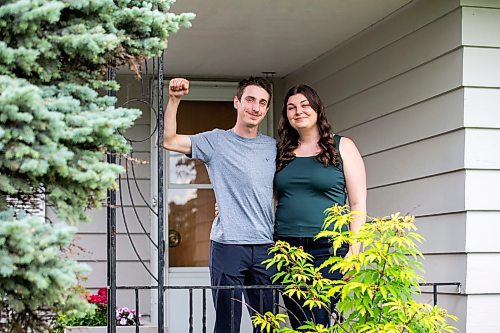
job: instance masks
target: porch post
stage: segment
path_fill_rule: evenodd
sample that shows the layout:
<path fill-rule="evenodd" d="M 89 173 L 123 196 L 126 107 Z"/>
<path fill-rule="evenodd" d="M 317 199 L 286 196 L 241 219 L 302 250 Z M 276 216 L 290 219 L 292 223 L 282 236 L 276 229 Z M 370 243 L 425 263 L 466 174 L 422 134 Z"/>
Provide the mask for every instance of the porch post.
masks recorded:
<path fill-rule="evenodd" d="M 107 312 L 108 318 L 107 333 L 116 333 L 116 327 L 115 312 L 116 304 L 116 190 L 108 190 L 107 193 L 107 270 L 107 290 L 108 308 Z M 107 80 L 116 80 L 116 69 L 112 66 L 108 67 Z M 116 164 L 116 157 L 115 152 L 112 151 L 107 153 L 107 163 Z M 111 90 L 107 92 L 108 96 L 116 96 L 116 91 Z"/>
<path fill-rule="evenodd" d="M 164 195 L 163 191 L 164 187 L 163 170 L 164 163 L 163 140 L 163 128 L 164 124 L 163 119 L 163 60 L 164 52 L 158 58 L 158 104 L 157 102 L 158 108 L 158 141 L 157 148 L 158 174 L 157 178 L 158 184 L 158 229 L 157 233 L 158 239 L 158 268 L 157 272 L 158 282 L 158 333 L 163 332 L 165 325 L 165 317 L 164 290 L 165 280 L 164 276 L 165 272 L 165 262 L 164 217 Z"/>

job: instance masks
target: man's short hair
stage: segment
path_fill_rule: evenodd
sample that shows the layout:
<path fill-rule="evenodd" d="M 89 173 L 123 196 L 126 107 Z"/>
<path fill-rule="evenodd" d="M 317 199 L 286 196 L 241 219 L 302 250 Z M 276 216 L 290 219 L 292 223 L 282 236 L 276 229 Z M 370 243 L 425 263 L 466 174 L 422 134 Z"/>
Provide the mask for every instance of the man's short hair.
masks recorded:
<path fill-rule="evenodd" d="M 270 102 L 272 95 L 272 86 L 270 82 L 265 78 L 261 77 L 255 77 L 251 76 L 251 77 L 242 80 L 238 83 L 236 95 L 239 101 L 241 98 L 243 94 L 246 87 L 251 86 L 257 86 L 264 89 L 269 95 L 269 98 L 268 103 Z"/>

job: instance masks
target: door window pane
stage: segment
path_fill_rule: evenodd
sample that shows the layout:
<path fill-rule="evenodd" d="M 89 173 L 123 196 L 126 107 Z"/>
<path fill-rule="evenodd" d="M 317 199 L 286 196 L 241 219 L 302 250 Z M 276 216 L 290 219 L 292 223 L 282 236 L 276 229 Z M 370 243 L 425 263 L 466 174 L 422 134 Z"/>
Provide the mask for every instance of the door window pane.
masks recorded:
<path fill-rule="evenodd" d="M 214 209 L 215 199 L 213 190 L 201 189 L 169 189 L 168 194 L 169 248 L 169 261 L 170 267 L 204 267 L 208 266 L 209 251 L 210 239 L 209 239 L 212 222 L 214 218 Z"/>
<path fill-rule="evenodd" d="M 173 152 L 169 152 L 169 177 L 168 181 L 172 184 L 211 184 L 208 176 L 207 170 L 203 162 L 197 160 L 189 159 L 186 155 Z"/>

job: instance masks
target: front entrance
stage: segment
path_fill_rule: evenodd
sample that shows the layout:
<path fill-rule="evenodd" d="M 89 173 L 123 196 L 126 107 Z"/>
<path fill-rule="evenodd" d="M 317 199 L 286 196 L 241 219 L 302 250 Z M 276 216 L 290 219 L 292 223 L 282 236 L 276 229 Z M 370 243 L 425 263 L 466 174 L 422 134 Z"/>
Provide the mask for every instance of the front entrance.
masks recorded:
<path fill-rule="evenodd" d="M 208 266 L 211 224 L 214 218 L 215 199 L 212 187 L 204 164 L 177 153 L 165 152 L 166 169 L 165 173 L 167 214 L 168 236 L 169 245 L 167 251 L 167 284 L 173 286 L 209 286 L 210 282 Z M 218 128 L 223 129 L 231 129 L 236 122 L 236 111 L 233 106 L 233 100 L 236 90 L 236 83 L 190 82 L 190 93 L 180 104 L 177 120 L 179 134 L 193 134 Z M 189 294 L 187 290 L 169 290 L 166 297 L 167 323 L 170 332 L 188 332 L 189 324 Z M 193 295 L 194 302 L 193 311 L 194 332 L 201 332 L 202 314 L 202 290 L 194 290 Z M 207 324 L 208 332 L 213 331 L 214 319 L 214 311 L 210 292 L 207 292 Z M 241 333 L 251 332 L 251 324 L 249 314 L 244 310 Z M 266 129 L 270 128 L 272 120 L 266 118 L 261 126 L 263 134 L 268 134 Z M 267 115 L 272 117 L 272 109 Z"/>

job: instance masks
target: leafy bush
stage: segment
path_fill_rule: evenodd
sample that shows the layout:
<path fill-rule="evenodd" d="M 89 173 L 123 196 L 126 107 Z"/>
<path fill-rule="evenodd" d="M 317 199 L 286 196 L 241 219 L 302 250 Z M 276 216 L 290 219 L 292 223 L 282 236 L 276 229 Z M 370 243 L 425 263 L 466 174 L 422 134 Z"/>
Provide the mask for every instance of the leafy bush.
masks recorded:
<path fill-rule="evenodd" d="M 313 267 L 310 256 L 300 248 L 294 247 L 285 242 L 279 241 L 270 250 L 274 257 L 266 261 L 268 267 L 275 265 L 278 271 L 273 279 L 282 281 L 286 286 L 284 295 L 299 297 L 303 305 L 311 309 L 315 307 L 329 309 L 331 297 L 339 297 L 335 312 L 330 312 L 334 325 L 328 327 L 309 321 L 304 323 L 299 329 L 306 332 L 327 333 L 376 333 L 383 332 L 394 333 L 398 332 L 423 333 L 452 332 L 456 329 L 446 322 L 450 319 L 457 319 L 444 309 L 415 301 L 414 297 L 420 294 L 419 283 L 423 280 L 419 274 L 423 266 L 419 260 L 423 257 L 416 244 L 422 241 L 422 237 L 415 232 L 414 217 L 395 214 L 388 217 L 371 219 L 356 233 L 348 230 L 354 212 L 349 212 L 346 207 L 335 206 L 326 210 L 327 215 L 322 230 L 316 238 L 326 237 L 331 240 L 334 252 L 345 243 L 351 244 L 362 243 L 364 252 L 344 258 L 333 256 L 320 267 Z M 283 326 L 287 315 L 268 313 L 252 317 L 253 324 L 268 332 L 278 332 L 289 333 L 297 331 Z M 324 278 L 320 272 L 322 267 L 328 267 L 332 271 L 339 269 L 345 273 L 344 280 L 335 281 Z"/>

